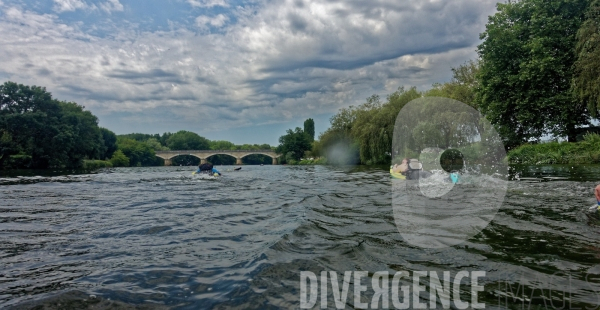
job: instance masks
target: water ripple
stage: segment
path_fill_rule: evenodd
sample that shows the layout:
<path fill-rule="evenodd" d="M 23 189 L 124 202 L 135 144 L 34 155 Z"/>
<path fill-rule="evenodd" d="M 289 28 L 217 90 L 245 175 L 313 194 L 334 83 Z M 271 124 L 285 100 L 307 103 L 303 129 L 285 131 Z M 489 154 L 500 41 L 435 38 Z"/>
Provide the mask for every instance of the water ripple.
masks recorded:
<path fill-rule="evenodd" d="M 322 167 L 247 166 L 241 171 L 226 173 L 220 178 L 191 176 L 192 168 L 178 167 L 130 168 L 109 169 L 97 174 L 0 179 L 0 278 L 0 307 L 58 303 L 78 305 L 107 305 L 115 303 L 186 309 L 209 308 L 297 308 L 299 304 L 299 271 L 349 271 L 482 270 L 486 271 L 484 301 L 493 308 L 502 294 L 496 289 L 503 283 L 516 283 L 524 279 L 541 279 L 545 289 L 557 289 L 569 279 L 573 294 L 573 306 L 595 305 L 593 290 L 600 292 L 600 226 L 584 212 L 594 203 L 592 175 L 599 171 L 592 169 L 584 178 L 560 168 L 553 177 L 551 170 L 521 169 L 518 176 L 542 178 L 542 182 L 511 181 L 502 207 L 488 227 L 464 243 L 446 249 L 423 249 L 404 242 L 396 227 L 392 206 L 391 182 L 386 169 L 344 167 L 340 168 Z M 348 306 L 353 307 L 353 300 L 348 298 Z"/>

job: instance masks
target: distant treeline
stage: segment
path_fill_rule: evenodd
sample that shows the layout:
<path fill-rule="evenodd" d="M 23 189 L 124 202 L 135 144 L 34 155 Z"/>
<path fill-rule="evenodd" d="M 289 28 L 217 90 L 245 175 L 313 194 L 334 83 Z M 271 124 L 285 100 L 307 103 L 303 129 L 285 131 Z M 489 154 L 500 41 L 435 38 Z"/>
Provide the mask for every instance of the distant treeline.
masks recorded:
<path fill-rule="evenodd" d="M 53 168 L 67 168 L 71 169 L 119 166 L 151 166 L 164 164 L 163 160 L 155 156 L 155 151 L 166 150 L 244 150 L 273 149 L 269 144 L 237 145 L 227 141 L 211 141 L 192 132 L 184 131 L 159 135 L 139 134 L 117 135 L 108 129 L 99 127 L 97 117 L 77 103 L 55 100 L 44 87 L 23 85 L 11 82 L 0 85 L 0 168 L 5 169 L 30 168 L 40 169 Z M 271 158 L 261 155 L 250 155 L 243 159 L 246 164 L 271 164 Z M 199 159 L 191 156 L 180 156 L 173 159 L 173 164 L 179 165 L 198 164 Z M 235 164 L 235 158 L 225 155 L 216 155 L 209 158 L 214 164 Z"/>
<path fill-rule="evenodd" d="M 600 98 L 600 0 L 520 0 L 497 4 L 498 12 L 490 17 L 485 30 L 480 36 L 483 41 L 477 48 L 479 58 L 452 69 L 454 78 L 449 82 L 435 85 L 428 91 L 418 91 L 414 88 L 400 88 L 382 101 L 379 96 L 374 95 L 361 105 L 342 109 L 331 118 L 331 127 L 321 134 L 312 146 L 312 156 L 326 156 L 329 163 L 389 164 L 394 124 L 397 115 L 406 103 L 422 96 L 437 96 L 458 100 L 478 109 L 494 126 L 510 156 L 510 151 L 520 146 L 541 143 L 543 138 L 548 136 L 565 138 L 570 142 L 574 142 L 586 132 L 596 130 L 590 123 L 599 116 Z M 596 162 L 597 154 L 577 154 L 578 148 L 557 147 L 554 143 L 537 148 L 519 148 L 520 155 L 510 157 L 528 162 L 565 162 L 554 158 L 568 153 L 575 161 L 580 162 L 586 158 Z M 553 152 L 552 158 L 537 159 L 532 154 L 533 150 Z M 597 145 L 590 142 L 591 136 L 585 141 L 586 145 Z M 423 123 L 430 121 L 424 117 Z"/>

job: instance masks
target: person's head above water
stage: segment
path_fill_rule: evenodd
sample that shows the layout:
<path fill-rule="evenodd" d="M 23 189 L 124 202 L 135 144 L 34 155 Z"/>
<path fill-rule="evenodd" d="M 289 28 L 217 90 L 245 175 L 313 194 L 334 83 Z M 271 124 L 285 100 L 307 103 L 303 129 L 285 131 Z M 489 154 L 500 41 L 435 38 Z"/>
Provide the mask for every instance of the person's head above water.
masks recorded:
<path fill-rule="evenodd" d="M 407 171 L 408 169 L 408 164 L 409 160 L 408 158 L 404 158 L 401 163 L 401 164 L 396 167 L 396 171 L 399 172 L 403 173 Z"/>

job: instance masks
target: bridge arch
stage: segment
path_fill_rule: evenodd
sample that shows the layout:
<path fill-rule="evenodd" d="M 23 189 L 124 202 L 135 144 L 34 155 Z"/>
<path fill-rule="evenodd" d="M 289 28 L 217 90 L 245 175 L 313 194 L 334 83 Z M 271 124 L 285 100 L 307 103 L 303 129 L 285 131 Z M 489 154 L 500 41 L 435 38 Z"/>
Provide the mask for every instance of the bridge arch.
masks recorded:
<path fill-rule="evenodd" d="M 155 151 L 155 156 L 165 159 L 165 165 L 167 166 L 172 164 L 172 158 L 182 155 L 187 155 L 194 156 L 200 159 L 202 164 L 203 163 L 207 162 L 207 158 L 216 155 L 228 155 L 236 158 L 236 165 L 242 165 L 242 158 L 243 158 L 249 155 L 258 154 L 267 156 L 271 158 L 273 164 L 277 164 L 277 158 L 280 156 L 272 150 L 175 150 L 173 151 Z"/>
<path fill-rule="evenodd" d="M 262 153 L 259 152 L 259 153 L 246 154 L 240 157 L 243 158 L 250 155 L 262 155 L 267 156 L 273 159 L 275 159 L 279 157 L 277 156 L 274 157 L 274 156 L 270 154 Z"/>

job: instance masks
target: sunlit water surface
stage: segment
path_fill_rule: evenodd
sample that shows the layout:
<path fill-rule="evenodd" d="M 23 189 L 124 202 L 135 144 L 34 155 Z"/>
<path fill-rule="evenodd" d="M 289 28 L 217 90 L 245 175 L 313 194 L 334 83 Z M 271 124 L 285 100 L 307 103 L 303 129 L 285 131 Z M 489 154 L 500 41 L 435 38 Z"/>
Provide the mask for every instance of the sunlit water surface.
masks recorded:
<path fill-rule="evenodd" d="M 41 177 L 0 177 L 0 308 L 44 303 L 50 297 L 64 295 L 63 303 L 68 302 L 71 290 L 130 305 L 154 305 L 185 309 L 212 308 L 299 308 L 299 271 L 338 271 L 364 270 L 368 271 L 431 270 L 435 271 L 484 270 L 487 276 L 479 280 L 486 287 L 480 298 L 488 308 L 520 307 L 522 302 L 506 292 L 507 284 L 522 283 L 527 295 L 555 299 L 555 307 L 568 298 L 567 308 L 600 305 L 600 227 L 597 220 L 585 212 L 595 203 L 593 189 L 600 178 L 600 166 L 576 166 L 512 167 L 508 189 L 501 208 L 487 227 L 464 243 L 441 249 L 424 249 L 405 242 L 396 227 L 392 206 L 391 182 L 387 168 L 303 166 L 244 166 L 241 171 L 231 171 L 233 167 L 216 167 L 224 173 L 222 178 L 192 176 L 193 167 L 124 168 L 103 170 L 98 173 Z M 544 305 L 544 298 L 534 298 L 533 305 Z M 351 294 L 346 303 L 350 309 L 354 302 Z"/>

